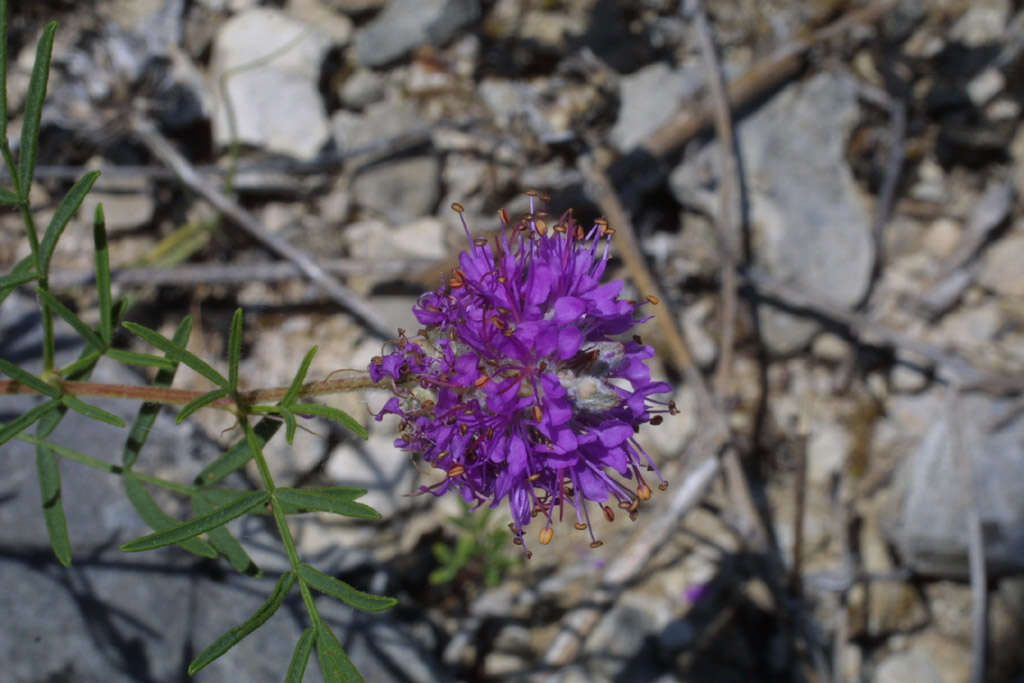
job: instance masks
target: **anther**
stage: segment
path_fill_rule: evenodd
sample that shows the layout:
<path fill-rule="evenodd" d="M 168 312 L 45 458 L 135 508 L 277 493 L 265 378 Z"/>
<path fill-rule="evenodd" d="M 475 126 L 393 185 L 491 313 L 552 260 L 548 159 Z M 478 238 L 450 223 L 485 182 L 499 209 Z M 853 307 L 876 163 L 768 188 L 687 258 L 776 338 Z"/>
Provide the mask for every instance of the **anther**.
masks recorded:
<path fill-rule="evenodd" d="M 574 528 L 579 531 L 586 530 L 587 528 L 587 524 L 578 522 L 574 524 Z"/>
<path fill-rule="evenodd" d="M 532 408 L 533 413 L 533 417 L 536 422 L 541 422 L 543 418 L 543 414 L 542 410 L 539 405 L 534 404 Z"/>
<path fill-rule="evenodd" d="M 642 501 L 646 501 L 650 499 L 652 495 L 650 487 L 645 484 L 641 484 L 637 490 L 637 495 L 638 499 Z"/>
<path fill-rule="evenodd" d="M 603 509 L 604 514 L 607 520 L 610 522 L 614 521 L 615 516 L 614 512 L 610 506 L 604 506 Z"/>
<path fill-rule="evenodd" d="M 481 375 L 473 383 L 476 388 L 480 388 L 484 386 L 488 382 L 490 378 L 486 375 Z"/>
<path fill-rule="evenodd" d="M 474 239 L 474 244 L 479 247 L 484 247 L 487 243 L 487 239 L 482 237 L 479 237 Z"/>
<path fill-rule="evenodd" d="M 534 473 L 529 476 L 528 479 L 530 482 L 534 482 L 538 480 L 541 476 L 540 473 Z"/>
<path fill-rule="evenodd" d="M 604 544 L 603 541 L 598 540 L 594 540 L 596 541 L 591 542 L 590 546 L 593 550 L 600 547 Z"/>
<path fill-rule="evenodd" d="M 538 197 L 539 193 L 535 190 L 526 190 L 526 195 L 530 197 Z"/>
<path fill-rule="evenodd" d="M 539 541 L 542 545 L 546 545 L 550 543 L 553 537 L 553 529 L 550 527 L 545 527 L 540 531 L 539 536 Z"/>
<path fill-rule="evenodd" d="M 656 305 L 660 303 L 660 299 L 656 296 L 652 295 L 648 295 L 646 298 L 647 301 L 653 305 Z"/>
<path fill-rule="evenodd" d="M 461 464 L 456 464 L 447 470 L 447 475 L 450 479 L 461 475 L 465 473 L 465 467 Z"/>
<path fill-rule="evenodd" d="M 660 491 L 666 491 L 669 486 L 669 485 L 668 481 L 661 481 L 663 482 L 659 483 L 658 487 Z"/>
<path fill-rule="evenodd" d="M 460 214 L 465 211 L 463 205 L 457 202 L 453 202 L 451 205 L 451 209 L 455 212 Z"/>
<path fill-rule="evenodd" d="M 538 234 L 542 236 L 546 236 L 548 227 L 545 221 L 540 220 L 536 220 L 534 224 Z"/>
<path fill-rule="evenodd" d="M 500 208 L 498 212 L 500 220 L 502 224 L 507 225 L 509 221 L 509 218 L 507 212 L 504 208 Z"/>
<path fill-rule="evenodd" d="M 663 420 L 663 419 L 661 415 L 656 415 L 650 419 L 650 424 L 654 426 L 656 426 L 662 424 Z"/>

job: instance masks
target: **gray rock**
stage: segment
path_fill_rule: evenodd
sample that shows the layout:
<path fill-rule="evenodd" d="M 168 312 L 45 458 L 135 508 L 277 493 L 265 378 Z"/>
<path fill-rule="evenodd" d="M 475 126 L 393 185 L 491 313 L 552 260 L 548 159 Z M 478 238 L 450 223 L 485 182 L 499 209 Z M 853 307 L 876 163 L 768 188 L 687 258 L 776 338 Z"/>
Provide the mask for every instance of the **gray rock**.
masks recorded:
<path fill-rule="evenodd" d="M 684 99 L 692 97 L 702 85 L 703 79 L 699 73 L 682 69 L 674 70 L 663 62 L 657 62 L 619 79 L 620 106 L 617 120 L 610 134 L 611 142 L 622 152 L 629 151 L 670 119 Z"/>
<path fill-rule="evenodd" d="M 365 170 L 358 175 L 353 184 L 353 198 L 356 203 L 377 215 L 385 217 L 392 224 L 408 223 L 416 218 L 433 213 L 439 197 L 440 161 L 434 157 L 422 156 L 382 163 Z"/>
<path fill-rule="evenodd" d="M 481 10 L 479 0 L 393 0 L 367 25 L 358 32 L 355 41 L 356 59 L 365 66 L 380 66 L 400 58 L 417 46 L 424 44 L 438 45 L 444 43 L 460 29 L 480 17 Z"/>
<path fill-rule="evenodd" d="M 844 141 L 859 112 L 853 82 L 823 72 L 806 81 L 788 87 L 753 114 L 737 123 L 738 146 L 748 183 L 754 264 L 777 279 L 827 299 L 840 306 L 852 306 L 866 293 L 874 258 L 870 228 L 870 219 L 845 160 Z M 670 178 L 671 188 L 680 201 L 717 214 L 718 146 L 713 143 L 675 169 Z M 818 328 L 816 323 L 763 305 L 758 311 L 764 342 L 775 353 L 791 353 L 807 343 Z"/>
<path fill-rule="evenodd" d="M 326 35 L 282 12 L 267 8 L 252 8 L 236 15 L 226 22 L 218 32 L 214 45 L 211 71 L 214 78 L 226 80 L 226 87 L 218 89 L 219 104 L 214 121 L 214 134 L 217 145 L 229 145 L 235 135 L 240 143 L 305 160 L 314 158 L 330 137 L 327 115 L 318 88 L 321 63 L 332 42 Z M 232 129 L 225 96 L 234 114 L 235 125 Z"/>
<path fill-rule="evenodd" d="M 920 573 L 963 579 L 968 573 L 967 529 L 966 518 L 968 498 L 964 471 L 952 447 L 947 412 L 941 405 L 936 405 L 931 423 L 919 445 L 902 464 L 893 491 L 895 505 L 885 520 L 886 532 L 909 566 Z M 1024 500 L 1019 493 L 1024 487 L 1024 414 L 997 430 L 986 431 L 988 424 L 1002 414 L 1012 402 L 980 396 L 966 396 L 957 408 L 959 436 L 964 452 L 972 456 L 976 485 L 974 496 L 981 519 L 988 571 L 993 575 L 1024 571 Z"/>

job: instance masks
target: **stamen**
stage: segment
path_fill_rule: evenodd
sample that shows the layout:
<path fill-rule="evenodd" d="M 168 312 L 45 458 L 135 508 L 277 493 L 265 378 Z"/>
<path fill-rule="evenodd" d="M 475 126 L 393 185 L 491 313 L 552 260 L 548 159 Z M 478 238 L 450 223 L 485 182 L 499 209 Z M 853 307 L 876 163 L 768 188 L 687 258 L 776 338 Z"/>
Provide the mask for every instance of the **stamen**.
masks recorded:
<path fill-rule="evenodd" d="M 546 545 L 550 543 L 553 537 L 553 529 L 550 527 L 544 527 L 539 534 L 539 541 L 542 545 Z"/>

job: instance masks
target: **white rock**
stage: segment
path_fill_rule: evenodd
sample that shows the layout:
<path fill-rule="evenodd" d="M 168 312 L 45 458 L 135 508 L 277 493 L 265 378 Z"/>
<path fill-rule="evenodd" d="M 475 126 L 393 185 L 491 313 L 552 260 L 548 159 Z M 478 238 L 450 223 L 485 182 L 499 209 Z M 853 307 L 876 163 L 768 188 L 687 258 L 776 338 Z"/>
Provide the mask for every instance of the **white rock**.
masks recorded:
<path fill-rule="evenodd" d="M 226 95 L 234 114 L 236 124 L 234 134 L 241 143 L 304 160 L 313 159 L 331 136 L 324 105 L 318 89 L 321 63 L 331 44 L 331 40 L 314 28 L 278 10 L 266 8 L 253 8 L 236 15 L 225 23 L 215 39 L 211 70 L 214 78 L 226 80 Z M 214 140 L 221 146 L 231 143 L 233 134 L 222 89 L 218 88 L 219 105 L 214 120 Z"/>
<path fill-rule="evenodd" d="M 977 47 L 998 41 L 1002 38 L 1009 22 L 1012 9 L 1009 0 L 983 0 L 970 3 L 966 12 L 954 23 L 949 32 L 949 38 L 960 41 L 971 47 Z"/>
<path fill-rule="evenodd" d="M 656 62 L 620 79 L 619 84 L 620 107 L 618 117 L 610 135 L 611 140 L 617 149 L 623 152 L 629 151 L 665 123 L 674 115 L 682 101 L 695 93 L 702 83 L 701 77 L 687 70 L 674 70 L 663 62 Z"/>
<path fill-rule="evenodd" d="M 1001 71 L 993 67 L 989 67 L 981 72 L 976 76 L 967 84 L 966 89 L 971 100 L 976 106 L 982 106 L 988 102 L 1004 89 L 1006 81 Z"/>
<path fill-rule="evenodd" d="M 887 656 L 876 668 L 872 679 L 873 683 L 944 683 L 930 657 L 925 653 L 918 650 L 914 650 L 907 652 L 895 653 Z"/>

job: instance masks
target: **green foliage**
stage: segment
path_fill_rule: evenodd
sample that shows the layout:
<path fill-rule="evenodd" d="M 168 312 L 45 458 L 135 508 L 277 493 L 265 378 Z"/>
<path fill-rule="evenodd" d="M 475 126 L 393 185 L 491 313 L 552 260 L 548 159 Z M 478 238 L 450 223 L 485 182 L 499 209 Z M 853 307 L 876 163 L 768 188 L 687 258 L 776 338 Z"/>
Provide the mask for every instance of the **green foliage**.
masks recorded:
<path fill-rule="evenodd" d="M 520 561 L 519 556 L 510 554 L 507 529 L 492 521 L 492 511 L 488 508 L 471 512 L 469 506 L 463 502 L 464 511 L 461 516 L 450 517 L 449 521 L 460 530 L 453 545 L 439 542 L 432 545 L 432 552 L 439 565 L 428 576 L 430 583 L 437 585 L 449 583 L 461 576 L 480 576 L 488 587 L 497 585 L 506 571 L 518 565 Z"/>
<path fill-rule="evenodd" d="M 92 327 L 53 292 L 48 284 L 51 260 L 59 241 L 100 175 L 96 170 L 85 174 L 68 190 L 40 236 L 30 198 L 39 148 L 39 134 L 57 25 L 48 23 L 39 41 L 24 104 L 20 141 L 16 157 L 8 139 L 7 76 L 7 0 L 0 1 L 0 158 L 6 167 L 12 188 L 0 187 L 0 203 L 20 212 L 31 254 L 0 276 L 0 305 L 17 288 L 33 285 L 42 313 L 42 371 L 36 374 L 0 357 L 0 373 L 13 381 L 4 382 L 13 393 L 36 393 L 43 398 L 0 428 L 0 445 L 16 438 L 34 446 L 42 512 L 53 553 L 62 565 L 72 564 L 72 547 L 63 506 L 62 460 L 119 477 L 129 503 L 152 532 L 122 545 L 124 552 L 140 552 L 173 546 L 209 559 L 224 558 L 235 571 L 248 576 L 260 576 L 262 572 L 227 526 L 244 515 L 272 515 L 290 564 L 263 605 L 243 623 L 231 628 L 198 655 L 187 668 L 191 675 L 214 661 L 272 617 L 297 585 L 311 622 L 298 641 L 285 680 L 301 682 L 314 646 L 326 681 L 358 681 L 362 679 L 333 633 L 318 615 L 313 590 L 364 611 L 375 612 L 393 607 L 396 599 L 365 593 L 301 561 L 286 516 L 311 512 L 334 514 L 362 520 L 379 520 L 380 513 L 356 500 L 367 492 L 353 487 L 298 489 L 276 486 L 262 449 L 284 423 L 287 443 L 292 444 L 299 417 L 319 416 L 328 419 L 365 438 L 367 433 L 360 423 L 339 409 L 308 401 L 305 381 L 317 347 L 309 349 L 279 403 L 264 405 L 239 390 L 244 330 L 242 309 L 233 315 L 227 346 L 227 377 L 186 348 L 193 322 L 185 317 L 171 338 L 134 322 L 122 322 L 128 304 L 114 299 L 105 218 L 101 204 L 93 216 L 98 324 Z M 126 427 L 122 418 L 80 398 L 70 381 L 87 382 L 100 358 L 156 370 L 146 397 L 166 396 L 180 366 L 184 364 L 214 385 L 187 402 L 176 415 L 179 423 L 210 405 L 232 410 L 245 435 L 201 471 L 192 483 L 177 483 L 142 471 L 143 449 L 163 403 L 158 399 L 142 402 L 126 436 L 118 464 L 71 448 L 50 439 L 69 410 L 118 428 Z M 79 357 L 64 368 L 55 368 L 54 316 L 61 318 L 85 345 Z M 261 487 L 256 490 L 223 488 L 226 477 L 253 461 L 259 471 Z M 163 510 L 156 488 L 189 504 L 193 517 L 182 520 Z M 159 351 L 160 355 L 113 347 L 121 327 Z M 104 385 L 108 391 L 98 394 L 118 396 L 118 386 Z"/>

